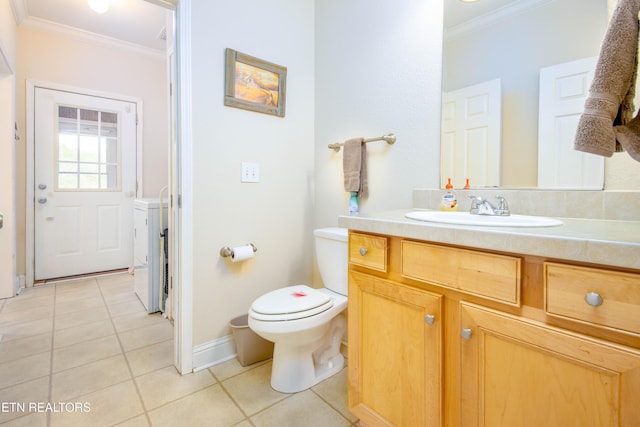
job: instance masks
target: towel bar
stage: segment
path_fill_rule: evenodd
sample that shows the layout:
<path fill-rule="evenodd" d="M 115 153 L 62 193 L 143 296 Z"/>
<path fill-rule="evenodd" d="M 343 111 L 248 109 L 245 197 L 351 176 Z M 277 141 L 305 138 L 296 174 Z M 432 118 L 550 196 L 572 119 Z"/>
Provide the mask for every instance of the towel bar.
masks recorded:
<path fill-rule="evenodd" d="M 384 140 L 385 141 L 390 145 L 394 144 L 396 141 L 396 136 L 392 133 L 379 137 L 366 139 L 363 139 L 363 143 L 365 143 Z M 336 152 L 339 152 L 341 147 L 344 146 L 344 142 L 340 143 L 336 143 L 328 144 L 328 148 L 332 149 Z"/>

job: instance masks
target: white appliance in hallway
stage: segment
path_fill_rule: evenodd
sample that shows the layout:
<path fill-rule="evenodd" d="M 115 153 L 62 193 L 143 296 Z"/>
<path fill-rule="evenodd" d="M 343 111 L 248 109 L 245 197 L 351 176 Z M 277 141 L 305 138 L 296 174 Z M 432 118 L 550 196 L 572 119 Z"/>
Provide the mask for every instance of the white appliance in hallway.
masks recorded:
<path fill-rule="evenodd" d="M 160 311 L 164 300 L 164 280 L 166 269 L 165 255 L 161 243 L 164 239 L 162 235 L 167 227 L 167 202 L 163 201 L 162 206 L 159 199 L 136 199 L 134 203 L 134 288 L 135 292 L 149 313 Z M 162 220 L 162 228 L 160 225 Z"/>

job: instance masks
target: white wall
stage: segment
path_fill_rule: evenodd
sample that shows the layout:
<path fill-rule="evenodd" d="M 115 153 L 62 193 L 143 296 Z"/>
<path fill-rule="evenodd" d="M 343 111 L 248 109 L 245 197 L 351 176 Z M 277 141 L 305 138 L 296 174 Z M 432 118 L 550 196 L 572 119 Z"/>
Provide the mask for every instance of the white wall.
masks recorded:
<path fill-rule="evenodd" d="M 228 322 L 234 317 L 245 313 L 254 299 L 270 290 L 290 284 L 308 282 L 311 275 L 312 255 L 311 235 L 313 214 L 314 60 L 314 0 L 248 0 L 241 4 L 193 0 L 191 8 L 192 65 L 193 157 L 193 242 L 182 242 L 192 246 L 193 259 L 181 261 L 193 264 L 193 345 L 197 346 L 229 334 Z M 223 106 L 225 47 L 287 67 L 286 117 L 282 118 Z M 220 247 L 246 244 L 253 243 L 259 248 L 255 258 L 247 262 L 233 264 L 219 256 Z M 242 161 L 259 162 L 260 183 L 240 183 L 240 169 Z"/>
<path fill-rule="evenodd" d="M 15 107 L 15 70 L 16 28 L 15 19 L 10 4 L 8 0 L 0 0 L 0 62 L 3 62 L 0 66 L 0 211 L 4 216 L 4 224 L 0 232 L 0 298 L 13 297 L 16 269 L 16 235 L 15 226 L 16 222 L 15 197 L 15 143 L 14 139 Z"/>
<path fill-rule="evenodd" d="M 411 191 L 418 186 L 438 186 L 441 87 L 442 1 L 409 0 L 395 1 L 375 0 L 324 0 L 316 2 L 316 60 L 315 181 L 316 192 L 314 225 L 319 226 L 336 225 L 338 215 L 348 213 L 348 195 L 343 188 L 342 151 L 337 153 L 327 148 L 327 144 L 361 136 L 367 138 L 380 136 L 389 132 L 396 133 L 397 141 L 392 147 L 383 142 L 368 143 L 368 163 L 369 199 L 360 203 L 360 213 L 368 213 L 392 208 L 411 207 Z"/>
<path fill-rule="evenodd" d="M 362 212 L 410 206 L 413 187 L 434 185 L 438 183 L 442 8 L 442 1 L 406 0 L 399 2 L 352 0 L 348 1 L 278 0 L 267 3 L 252 0 L 239 12 L 237 7 L 202 1 L 192 1 L 192 27 L 193 195 L 193 344 L 198 346 L 229 334 L 228 320 L 247 311 L 254 298 L 284 285 L 312 282 L 313 249 L 312 228 L 337 224 L 337 215 L 347 211 L 347 198 L 342 186 L 342 156 L 327 149 L 326 144 L 358 136 L 371 137 L 394 131 L 399 141 L 392 148 L 380 143 L 369 146 L 370 199 L 362 204 Z M 228 47 L 288 67 L 286 118 L 279 118 L 223 106 L 224 49 Z M 217 254 L 222 246 L 243 244 L 251 241 L 259 248 L 254 260 L 232 265 Z M 239 183 L 240 162 L 251 161 L 260 163 L 261 183 L 254 184 Z"/>
<path fill-rule="evenodd" d="M 18 29 L 18 46 L 17 97 L 18 125 L 21 130 L 21 139 L 25 142 L 26 79 L 71 86 L 139 98 L 143 100 L 143 197 L 157 197 L 160 189 L 168 183 L 167 172 L 168 153 L 167 84 L 166 61 L 162 58 L 107 46 L 92 44 L 79 39 L 48 32 L 22 27 Z M 18 147 L 17 177 L 18 235 L 18 272 L 25 274 L 25 244 L 26 146 L 22 142 Z"/>

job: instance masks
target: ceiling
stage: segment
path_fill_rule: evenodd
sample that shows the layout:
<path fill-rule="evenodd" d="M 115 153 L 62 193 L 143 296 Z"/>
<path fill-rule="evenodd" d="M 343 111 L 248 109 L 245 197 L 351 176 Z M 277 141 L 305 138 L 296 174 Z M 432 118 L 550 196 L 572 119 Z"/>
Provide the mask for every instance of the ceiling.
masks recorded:
<path fill-rule="evenodd" d="M 165 52 L 165 41 L 158 36 L 165 30 L 167 9 L 144 0 L 110 0 L 109 10 L 103 14 L 98 14 L 89 8 L 87 0 L 12 0 L 18 16 L 19 25 L 57 31 L 82 33 L 86 35 L 98 35 L 113 41 L 121 42 L 153 51 Z"/>

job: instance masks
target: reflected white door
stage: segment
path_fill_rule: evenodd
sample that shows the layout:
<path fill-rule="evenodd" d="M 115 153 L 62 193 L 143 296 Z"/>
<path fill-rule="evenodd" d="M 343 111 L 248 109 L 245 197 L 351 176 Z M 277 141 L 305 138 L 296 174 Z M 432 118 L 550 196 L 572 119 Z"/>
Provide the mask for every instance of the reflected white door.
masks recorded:
<path fill-rule="evenodd" d="M 465 179 L 469 178 L 473 187 L 491 187 L 500 185 L 501 159 L 502 114 L 501 109 L 501 83 L 500 78 L 452 91 L 443 93 L 441 145 L 441 184 L 443 188 L 449 176 L 456 187 L 464 186 Z"/>
<path fill-rule="evenodd" d="M 42 88 L 35 88 L 35 116 L 34 147 L 35 151 L 34 196 L 35 279 L 40 280 L 124 268 L 130 266 L 133 255 L 133 203 L 136 187 L 136 103 Z"/>
<path fill-rule="evenodd" d="M 604 157 L 574 150 L 574 141 L 578 123 L 583 110 L 589 87 L 593 78 L 597 57 L 592 57 L 540 69 L 539 125 L 538 136 L 538 188 L 549 188 L 602 189 L 604 185 Z"/>

